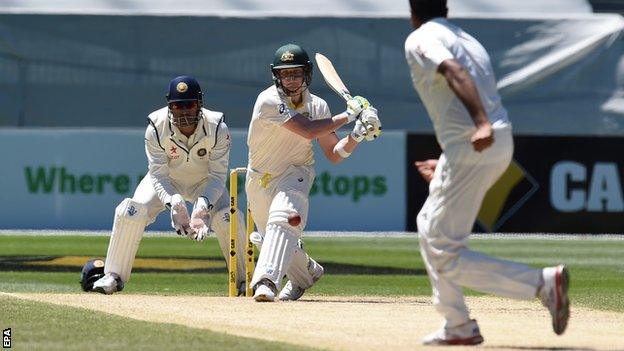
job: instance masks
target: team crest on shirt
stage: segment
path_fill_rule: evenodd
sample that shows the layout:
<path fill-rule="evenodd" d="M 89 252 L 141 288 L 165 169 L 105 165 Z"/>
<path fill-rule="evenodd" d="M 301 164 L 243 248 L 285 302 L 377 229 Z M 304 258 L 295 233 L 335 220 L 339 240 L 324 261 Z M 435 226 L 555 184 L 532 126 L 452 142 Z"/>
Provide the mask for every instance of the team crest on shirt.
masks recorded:
<path fill-rule="evenodd" d="M 305 117 L 309 119 L 311 119 L 310 114 L 309 112 L 302 112 L 301 114 Z"/>
<path fill-rule="evenodd" d="M 284 103 L 280 103 L 282 104 L 279 104 L 278 109 L 279 114 L 283 114 L 284 113 L 286 109 L 286 105 Z"/>
<path fill-rule="evenodd" d="M 169 156 L 173 159 L 178 159 L 180 157 L 177 150 L 177 147 L 172 145 L 169 149 Z"/>
<path fill-rule="evenodd" d="M 207 150 L 204 148 L 202 148 L 197 151 L 197 155 L 201 157 L 205 156 L 207 154 Z"/>

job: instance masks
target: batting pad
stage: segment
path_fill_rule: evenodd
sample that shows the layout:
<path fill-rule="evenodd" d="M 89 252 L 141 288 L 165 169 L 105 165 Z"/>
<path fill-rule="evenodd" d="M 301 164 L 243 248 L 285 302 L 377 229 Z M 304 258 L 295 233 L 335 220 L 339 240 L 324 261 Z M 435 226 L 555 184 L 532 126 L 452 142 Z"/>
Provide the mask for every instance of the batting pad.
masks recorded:
<path fill-rule="evenodd" d="M 301 224 L 297 226 L 299 231 L 302 231 L 307 222 L 309 207 L 308 193 L 295 189 L 291 189 L 286 191 L 281 191 L 276 194 L 269 209 L 269 214 L 268 223 L 281 222 L 288 222 L 290 215 L 297 214 L 301 217 Z"/>
<path fill-rule="evenodd" d="M 299 240 L 297 246 L 294 251 L 292 262 L 287 272 L 288 279 L 296 286 L 306 289 L 312 286 L 314 282 L 311 269 L 318 264 L 306 253 L 300 240 Z"/>
<path fill-rule="evenodd" d="M 105 265 L 105 273 L 117 273 L 124 283 L 128 281 L 132 270 L 132 265 L 148 220 L 147 209 L 145 205 L 126 198 L 116 208 L 112 232 L 109 243 Z"/>
<path fill-rule="evenodd" d="M 313 273 L 320 265 L 306 253 L 301 240 L 298 240 L 298 244 L 294 252 L 292 261 L 288 269 L 286 274 L 289 280 L 291 280 L 294 285 L 302 288 L 307 289 L 315 283 Z M 263 240 L 263 238 L 261 234 L 257 232 L 252 232 L 250 239 L 261 251 Z"/>
<path fill-rule="evenodd" d="M 268 279 L 273 282 L 278 290 L 280 289 L 281 279 L 290 266 L 297 247 L 298 239 L 300 235 L 296 229 L 289 225 L 281 223 L 271 223 L 267 225 L 266 232 L 251 284 L 252 288 L 262 279 Z"/>

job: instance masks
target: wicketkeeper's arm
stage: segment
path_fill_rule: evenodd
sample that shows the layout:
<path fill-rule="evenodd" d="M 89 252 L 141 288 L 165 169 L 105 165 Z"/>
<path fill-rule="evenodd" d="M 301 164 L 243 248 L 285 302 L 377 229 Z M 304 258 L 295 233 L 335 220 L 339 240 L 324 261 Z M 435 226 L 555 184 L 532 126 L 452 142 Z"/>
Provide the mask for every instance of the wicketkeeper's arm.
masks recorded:
<path fill-rule="evenodd" d="M 222 121 L 218 127 L 215 145 L 210 151 L 209 155 L 208 170 L 208 181 L 204 190 L 203 195 L 208 201 L 211 204 L 215 204 L 222 195 L 225 188 L 226 179 L 229 165 L 229 157 L 231 145 L 231 138 L 227 125 Z"/>
<path fill-rule="evenodd" d="M 163 204 L 171 203 L 171 196 L 177 193 L 171 183 L 167 156 L 165 151 L 158 142 L 155 129 L 148 125 L 145 136 L 145 150 L 148 160 L 148 173 L 150 174 L 153 186 L 159 198 Z"/>

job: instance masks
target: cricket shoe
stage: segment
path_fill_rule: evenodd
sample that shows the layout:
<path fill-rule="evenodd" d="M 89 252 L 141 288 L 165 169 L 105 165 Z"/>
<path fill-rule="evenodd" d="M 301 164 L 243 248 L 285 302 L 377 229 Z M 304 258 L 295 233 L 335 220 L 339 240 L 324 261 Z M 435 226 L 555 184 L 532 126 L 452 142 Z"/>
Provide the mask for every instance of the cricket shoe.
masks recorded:
<path fill-rule="evenodd" d="M 476 320 L 472 319 L 466 323 L 455 327 L 449 328 L 444 327 L 429 335 L 423 339 L 423 345 L 477 345 L 483 342 L 484 340 L 481 334 Z"/>
<path fill-rule="evenodd" d="M 106 273 L 103 277 L 96 281 L 93 285 L 92 291 L 101 293 L 109 295 L 115 292 L 122 291 L 124 287 L 124 283 L 118 275 L 114 273 Z"/>
<path fill-rule="evenodd" d="M 558 335 L 563 334 L 566 329 L 569 317 L 569 301 L 568 297 L 569 275 L 568 269 L 563 265 L 559 265 L 554 267 L 543 268 L 542 273 L 544 284 L 539 291 L 538 296 L 543 305 L 548 308 L 552 318 L 552 325 L 554 332 Z"/>
<path fill-rule="evenodd" d="M 274 283 L 268 279 L 264 278 L 266 279 L 261 279 L 259 283 L 257 283 L 255 287 L 255 291 L 253 297 L 256 302 L 274 302 L 276 293 L 277 290 Z"/>
<path fill-rule="evenodd" d="M 292 280 L 289 280 L 279 294 L 278 298 L 282 301 L 294 301 L 299 299 L 304 293 L 307 288 L 303 288 L 296 285 L 292 283 Z M 310 259 L 309 264 L 313 267 L 308 267 L 309 270 L 312 276 L 313 281 L 312 285 L 318 281 L 322 277 L 324 273 L 324 268 L 319 264 L 315 261 Z M 311 286 L 307 287 L 310 288 Z"/>

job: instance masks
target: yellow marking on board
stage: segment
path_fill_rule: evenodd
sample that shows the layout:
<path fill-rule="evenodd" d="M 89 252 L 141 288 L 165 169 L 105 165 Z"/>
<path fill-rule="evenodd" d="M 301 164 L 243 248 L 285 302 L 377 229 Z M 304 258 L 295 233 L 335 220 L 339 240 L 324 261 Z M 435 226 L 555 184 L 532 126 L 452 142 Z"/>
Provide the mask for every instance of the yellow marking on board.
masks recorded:
<path fill-rule="evenodd" d="M 523 171 L 515 161 L 512 161 L 510 165 L 500 178 L 489 190 L 486 194 L 478 216 L 478 220 L 491 231 L 496 222 L 500 217 L 505 204 L 511 192 L 514 188 L 525 176 Z"/>

